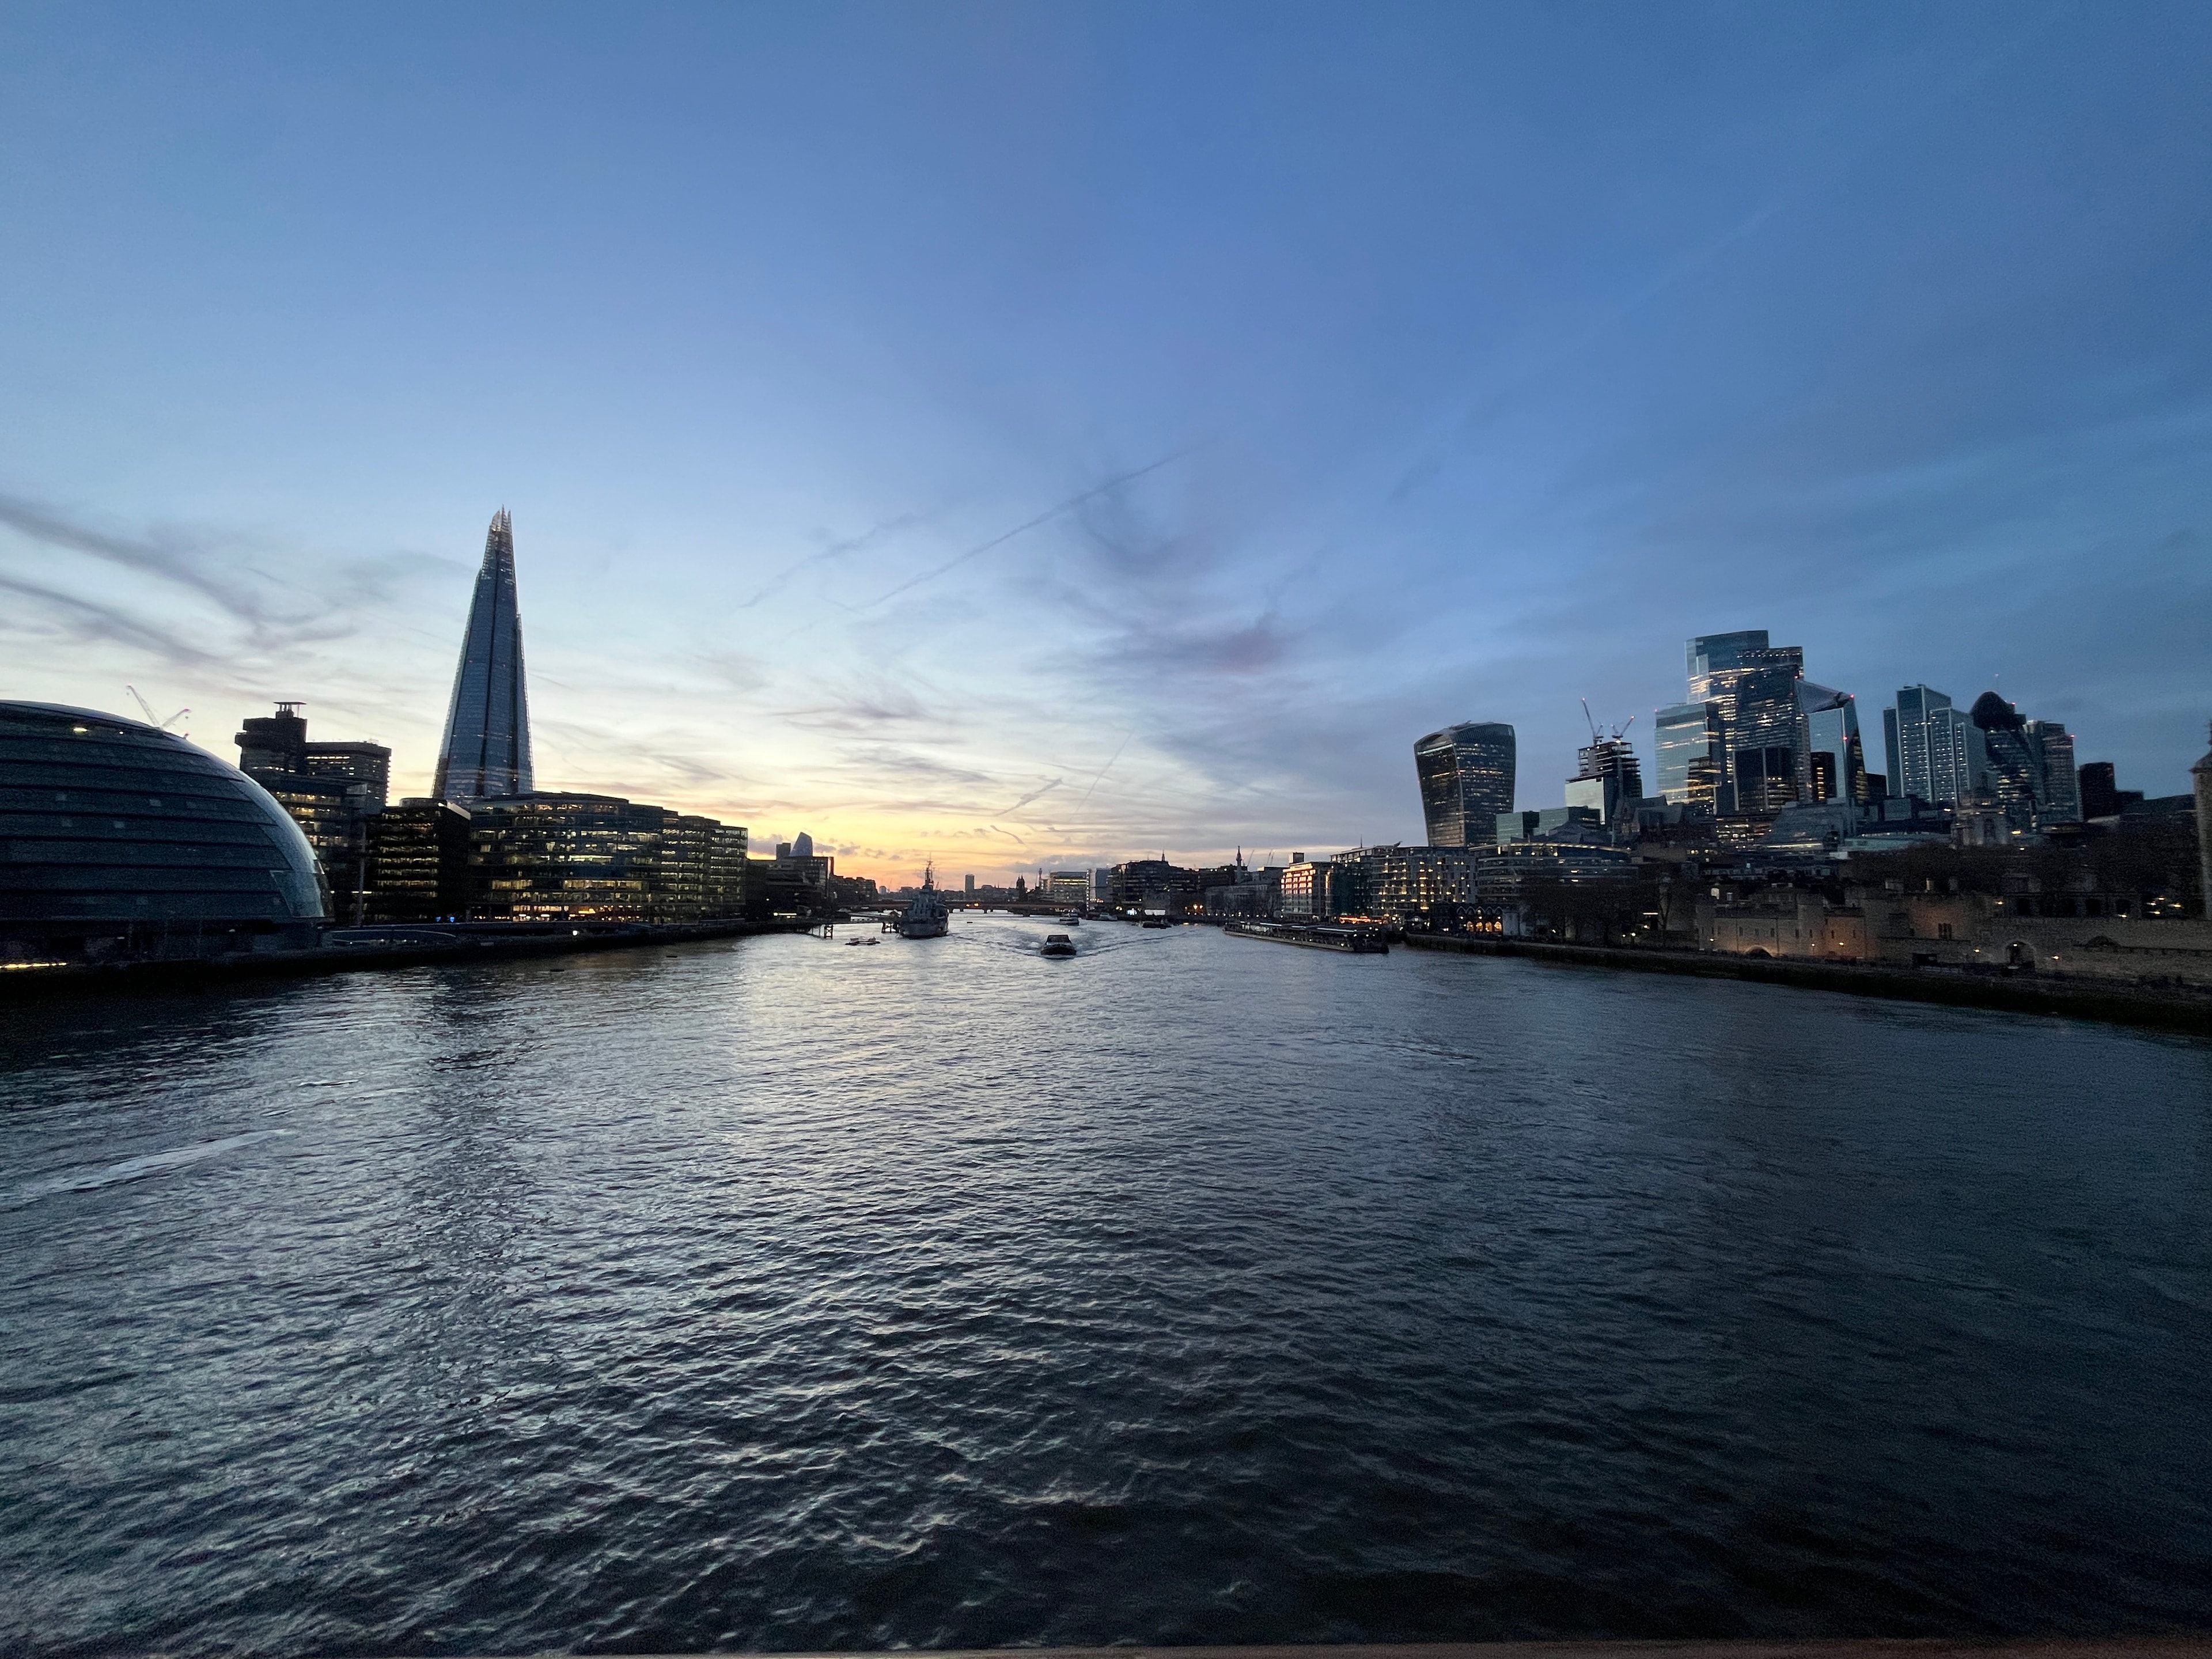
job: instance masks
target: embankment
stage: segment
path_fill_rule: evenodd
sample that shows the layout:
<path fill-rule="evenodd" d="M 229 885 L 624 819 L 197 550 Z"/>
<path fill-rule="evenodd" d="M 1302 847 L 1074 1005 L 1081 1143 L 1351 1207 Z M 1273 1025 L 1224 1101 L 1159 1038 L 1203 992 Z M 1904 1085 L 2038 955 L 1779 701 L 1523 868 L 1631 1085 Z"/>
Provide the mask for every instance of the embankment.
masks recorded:
<path fill-rule="evenodd" d="M 1601 947 L 1536 941 L 1408 933 L 1404 942 L 1409 948 L 1492 956 L 1519 957 L 1563 965 L 1755 981 L 1853 994 L 2104 1021 L 2212 1036 L 2212 996 L 2094 983 L 2030 973 L 1976 974 L 1626 946 Z"/>
<path fill-rule="evenodd" d="M 491 923 L 335 930 L 327 938 L 337 941 L 311 949 L 242 952 L 211 958 L 129 961 L 0 973 L 0 1000 L 58 995 L 108 994 L 164 990 L 198 990 L 251 981 L 430 965 L 447 965 L 629 949 L 701 940 L 805 930 L 805 922 L 723 921 L 680 924 L 625 924 L 578 927 Z"/>

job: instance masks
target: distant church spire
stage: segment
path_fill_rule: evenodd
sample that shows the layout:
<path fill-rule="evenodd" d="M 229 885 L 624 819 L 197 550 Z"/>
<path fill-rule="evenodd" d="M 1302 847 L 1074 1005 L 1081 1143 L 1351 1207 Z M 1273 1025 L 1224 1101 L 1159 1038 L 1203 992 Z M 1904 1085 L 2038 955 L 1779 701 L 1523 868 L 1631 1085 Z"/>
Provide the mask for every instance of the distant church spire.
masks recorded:
<path fill-rule="evenodd" d="M 533 781 L 514 544 L 509 514 L 503 507 L 492 518 L 473 596 L 434 783 L 435 797 L 459 803 L 532 793 Z"/>

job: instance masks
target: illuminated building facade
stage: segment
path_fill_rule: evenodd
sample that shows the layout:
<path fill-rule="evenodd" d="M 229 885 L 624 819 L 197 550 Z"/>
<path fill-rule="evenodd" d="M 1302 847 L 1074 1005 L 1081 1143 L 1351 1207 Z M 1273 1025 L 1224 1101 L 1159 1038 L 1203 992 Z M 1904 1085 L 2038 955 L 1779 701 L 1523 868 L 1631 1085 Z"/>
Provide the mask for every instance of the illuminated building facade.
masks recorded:
<path fill-rule="evenodd" d="M 1954 708 L 1948 696 L 1922 684 L 1899 689 L 1894 708 L 1885 711 L 1885 738 L 1889 769 L 1888 790 L 1892 795 L 1916 797 L 1935 805 L 1950 805 L 1982 793 L 1988 763 L 1983 734 L 1965 713 Z"/>
<path fill-rule="evenodd" d="M 367 742 L 310 742 L 299 702 L 277 702 L 274 715 L 246 719 L 234 739 L 240 750 L 240 769 L 263 786 L 297 823 L 315 852 L 341 918 L 351 918 L 359 911 L 365 884 L 364 859 L 367 823 L 386 805 L 392 751 L 385 746 Z"/>
<path fill-rule="evenodd" d="M 470 814 L 449 803 L 428 799 L 408 799 L 370 817 L 365 827 L 362 920 L 372 924 L 399 924 L 463 919 L 469 912 L 471 898 L 467 865 L 471 829 Z"/>
<path fill-rule="evenodd" d="M 1568 805 L 1586 807 L 1596 812 L 1604 824 L 1616 825 L 1625 807 L 1643 797 L 1643 781 L 1639 761 L 1625 737 L 1601 738 L 1577 750 L 1578 773 L 1567 784 L 1565 800 Z"/>
<path fill-rule="evenodd" d="M 1520 902 L 1530 883 L 1554 882 L 1574 883 L 1626 878 L 1635 872 L 1627 849 L 1568 841 L 1530 840 L 1497 846 L 1479 859 L 1476 870 L 1476 900 L 1484 908 L 1495 909 Z"/>
<path fill-rule="evenodd" d="M 471 915 L 478 920 L 526 921 L 572 921 L 670 922 L 706 920 L 744 915 L 747 900 L 746 830 L 738 827 L 611 797 L 581 794 L 533 794 L 480 803 L 471 811 L 468 855 Z"/>
<path fill-rule="evenodd" d="M 2082 822 L 2083 817 L 2073 738 L 2059 722 L 2033 720 L 2026 722 L 2026 735 L 2042 769 L 2043 792 L 2038 820 L 2045 825 Z"/>
<path fill-rule="evenodd" d="M 1428 845 L 1456 848 L 1485 844 L 1494 819 L 1514 806 L 1516 780 L 1516 744 L 1514 726 L 1503 723 L 1468 722 L 1447 727 L 1419 739 L 1414 749 Z"/>
<path fill-rule="evenodd" d="M 529 794 L 534 787 L 514 544 L 509 514 L 503 507 L 492 519 L 477 580 L 432 791 L 438 798 L 468 805 L 478 800 Z"/>
<path fill-rule="evenodd" d="M 1467 918 L 1475 904 L 1475 874 L 1483 849 L 1389 844 L 1339 853 L 1326 866 L 1333 915 L 1419 926 L 1450 927 Z"/>
<path fill-rule="evenodd" d="M 1294 854 L 1292 862 L 1282 869 L 1278 902 L 1278 914 L 1285 918 L 1325 919 L 1336 915 L 1333 866 L 1328 860 L 1309 861 L 1301 854 Z"/>
<path fill-rule="evenodd" d="M 670 812 L 665 815 L 661 830 L 652 889 L 651 919 L 659 921 L 690 921 L 734 916 L 744 913 L 747 896 L 748 831 L 742 826 L 727 826 L 711 817 Z"/>
<path fill-rule="evenodd" d="M 1655 763 L 1659 794 L 1668 803 L 1708 814 L 1716 810 L 1721 775 L 1723 736 L 1718 711 L 1711 703 L 1692 702 L 1662 708 L 1656 712 L 1655 729 Z"/>
<path fill-rule="evenodd" d="M 1803 726 L 1796 684 L 1802 675 L 1802 648 L 1771 647 L 1766 629 L 1693 637 L 1686 643 L 1689 702 L 1711 704 L 1720 731 L 1718 811 L 1741 815 L 1770 815 L 1798 799 L 1805 775 Z"/>

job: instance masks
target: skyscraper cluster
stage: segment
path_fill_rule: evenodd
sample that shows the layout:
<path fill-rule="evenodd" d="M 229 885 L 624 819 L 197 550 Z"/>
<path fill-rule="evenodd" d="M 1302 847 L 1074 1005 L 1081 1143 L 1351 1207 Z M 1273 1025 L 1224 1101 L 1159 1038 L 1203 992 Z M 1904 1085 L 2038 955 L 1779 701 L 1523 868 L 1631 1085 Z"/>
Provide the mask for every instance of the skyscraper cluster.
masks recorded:
<path fill-rule="evenodd" d="M 2118 810 L 2109 764 L 2078 769 L 2072 736 L 2056 720 L 2027 718 L 1994 691 L 1983 694 L 1967 711 L 1926 684 L 1904 687 L 1883 714 L 1881 770 L 1870 764 L 1855 696 L 1806 678 L 1802 647 L 1774 645 L 1765 629 L 1699 635 L 1686 642 L 1686 699 L 1655 711 L 1651 793 L 1626 729 L 1593 733 L 1565 788 L 1564 806 L 1516 814 L 1516 736 L 1510 724 L 1468 722 L 1440 729 L 1415 743 L 1415 764 L 1430 845 L 1460 848 L 1565 832 L 1630 842 L 1656 830 L 1680 841 L 1705 825 L 1720 843 L 1741 846 L 1782 831 L 1802 833 L 1807 809 L 1817 809 L 1831 840 L 1868 836 L 1942 837 L 1959 814 L 1979 811 L 2007 837 L 2034 836 Z"/>

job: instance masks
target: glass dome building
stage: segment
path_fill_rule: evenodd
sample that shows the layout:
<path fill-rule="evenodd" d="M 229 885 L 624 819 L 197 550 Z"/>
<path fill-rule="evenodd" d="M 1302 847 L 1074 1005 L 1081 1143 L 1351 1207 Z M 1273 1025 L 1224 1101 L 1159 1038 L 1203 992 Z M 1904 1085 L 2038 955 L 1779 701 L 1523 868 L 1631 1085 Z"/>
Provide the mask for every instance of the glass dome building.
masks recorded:
<path fill-rule="evenodd" d="M 239 951 L 313 945 L 328 910 L 315 857 L 303 833 L 268 792 L 234 767 L 176 735 L 141 722 L 88 710 L 39 703 L 0 701 L 0 964 L 205 957 Z"/>

